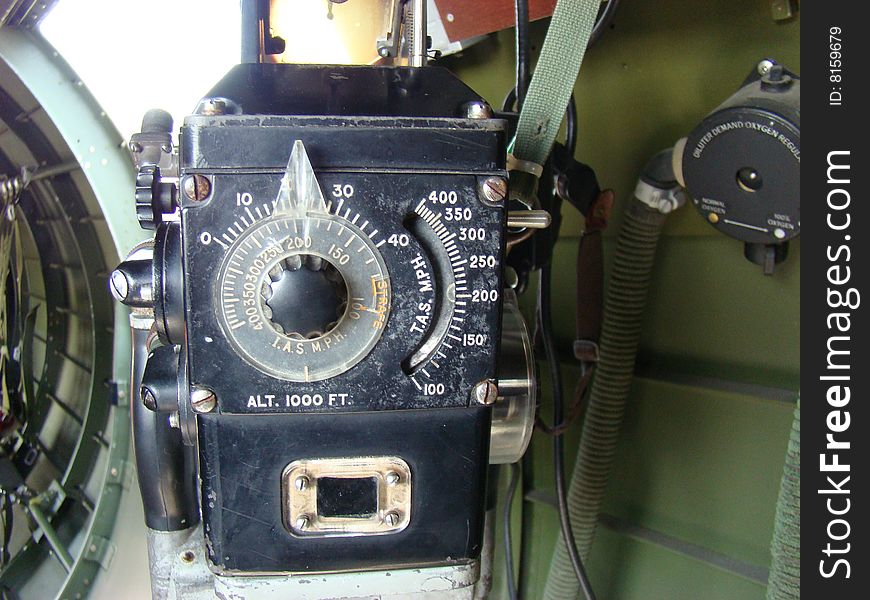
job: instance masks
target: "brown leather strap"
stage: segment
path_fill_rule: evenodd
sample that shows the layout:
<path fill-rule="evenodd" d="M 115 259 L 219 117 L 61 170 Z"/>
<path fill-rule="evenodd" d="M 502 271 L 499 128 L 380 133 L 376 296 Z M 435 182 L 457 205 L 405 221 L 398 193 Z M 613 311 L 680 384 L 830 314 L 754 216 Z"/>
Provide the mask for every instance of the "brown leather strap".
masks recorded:
<path fill-rule="evenodd" d="M 582 414 L 585 408 L 584 400 L 593 372 L 593 367 L 598 359 L 598 346 L 603 318 L 603 249 L 602 232 L 606 227 L 614 202 L 614 192 L 608 189 L 602 192 L 593 203 L 586 218 L 586 229 L 580 239 L 576 264 L 577 284 L 576 319 L 576 338 L 574 344 L 574 354 L 583 367 L 583 371 L 575 387 L 573 400 L 562 422 L 549 426 L 539 416 L 536 420 L 536 427 L 546 433 L 554 436 L 563 434 Z"/>
<path fill-rule="evenodd" d="M 585 393 L 592 376 L 592 369 L 585 372 L 579 379 L 575 387 L 574 397 L 562 422 L 551 427 L 544 422 L 539 415 L 536 419 L 536 427 L 548 435 L 561 435 L 581 416 L 585 408 L 583 401 L 585 397 Z"/>
<path fill-rule="evenodd" d="M 607 224 L 614 200 L 613 190 L 606 190 L 601 192 L 590 208 L 586 229 L 580 238 L 576 266 L 576 335 L 574 345 L 574 353 L 576 358 L 583 363 L 595 363 L 598 359 L 598 345 L 603 317 L 604 276 L 603 271 L 603 250 L 602 233 Z"/>

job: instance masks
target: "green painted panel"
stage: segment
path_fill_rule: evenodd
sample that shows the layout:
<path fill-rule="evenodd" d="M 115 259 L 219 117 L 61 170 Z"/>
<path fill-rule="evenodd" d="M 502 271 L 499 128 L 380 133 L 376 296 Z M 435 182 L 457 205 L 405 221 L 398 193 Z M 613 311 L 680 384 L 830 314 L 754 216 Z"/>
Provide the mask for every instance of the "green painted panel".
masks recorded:
<path fill-rule="evenodd" d="M 654 530 L 764 569 L 769 563 L 768 544 L 772 535 L 775 503 L 794 405 L 741 395 L 638 378 L 634 385 L 623 428 L 623 433 L 603 511 L 627 522 Z M 558 526 L 555 508 L 535 502 L 525 507 L 530 514 L 526 567 L 529 598 L 537 598 L 546 574 Z M 600 526 L 589 565 L 598 581 L 606 582 L 612 577 L 629 576 L 636 568 L 632 556 L 620 554 L 612 547 L 621 536 Z M 534 468 L 529 483 L 531 488 L 553 494 L 550 438 L 539 434 L 533 439 Z M 566 440 L 566 458 L 571 465 L 576 455 L 579 426 L 570 431 Z M 573 385 L 576 373 L 573 367 L 565 366 L 565 386 Z M 665 590 L 672 584 L 672 574 L 662 569 L 660 576 Z"/>
<path fill-rule="evenodd" d="M 648 600 L 761 600 L 766 596 L 764 587 L 756 583 L 735 577 L 723 571 L 642 541 L 635 540 L 603 529 L 599 534 L 600 540 L 589 566 L 590 576 L 595 583 L 597 596 L 603 600 L 630 600 L 642 598 Z M 625 569 L 625 562 L 630 562 L 631 568 Z"/>
<path fill-rule="evenodd" d="M 599 531 L 588 568 L 590 579 L 600 600 L 697 600 L 701 598 L 717 600 L 761 600 L 764 596 L 764 587 L 756 583 L 736 576 L 683 555 L 602 527 Z M 554 508 L 533 505 L 529 511 L 527 526 L 534 534 L 532 549 L 526 552 L 523 567 L 525 585 L 521 591 L 523 598 L 539 598 L 548 573 L 550 560 L 558 529 L 558 518 Z M 491 599 L 507 598 L 503 580 L 496 578 Z M 498 553 L 497 567 L 501 567 L 502 554 Z"/>
<path fill-rule="evenodd" d="M 758 400 L 741 396 L 640 379 L 635 382 L 615 466 L 604 507 L 604 512 L 756 565 L 767 565 L 780 478 L 794 406 L 786 403 Z"/>
<path fill-rule="evenodd" d="M 800 240 L 791 244 L 789 259 L 770 277 L 763 276 L 759 267 L 744 259 L 742 243 L 719 235 L 712 237 L 684 236 L 666 236 L 660 241 L 641 344 L 640 363 L 672 371 L 687 372 L 793 389 L 798 386 L 800 338 L 799 318 L 800 308 Z M 555 282 L 553 314 L 557 333 L 564 351 L 569 351 L 574 329 L 574 262 L 576 258 L 576 239 L 564 239 L 557 245 L 554 272 L 568 274 Z M 680 212 L 692 212 L 693 208 L 685 207 Z M 613 250 L 614 244 L 607 244 L 607 251 Z"/>

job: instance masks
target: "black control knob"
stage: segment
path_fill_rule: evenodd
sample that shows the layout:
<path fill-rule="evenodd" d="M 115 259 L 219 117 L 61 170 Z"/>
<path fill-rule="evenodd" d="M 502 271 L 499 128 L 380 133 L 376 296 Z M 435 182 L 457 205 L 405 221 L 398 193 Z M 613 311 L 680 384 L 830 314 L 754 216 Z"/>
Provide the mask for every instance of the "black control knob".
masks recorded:
<path fill-rule="evenodd" d="M 139 308 L 152 308 L 155 302 L 154 289 L 153 247 L 144 245 L 135 249 L 112 273 L 110 277 L 110 288 L 115 299 L 130 307 Z"/>
<path fill-rule="evenodd" d="M 175 346 L 160 346 L 153 350 L 148 357 L 139 390 L 140 400 L 150 410 L 157 412 L 173 412 L 178 410 L 178 379 L 179 357 Z"/>
<path fill-rule="evenodd" d="M 264 310 L 278 330 L 289 336 L 304 339 L 322 336 L 332 330 L 341 318 L 347 308 L 347 288 L 342 276 L 328 261 L 314 255 L 296 255 L 286 258 L 270 277 L 271 282 L 266 284 L 260 292 L 265 303 Z"/>
<path fill-rule="evenodd" d="M 174 211 L 176 204 L 177 190 L 175 184 L 161 182 L 160 168 L 156 165 L 146 164 L 140 168 L 136 180 L 135 199 L 137 216 L 141 227 L 145 229 L 154 229 L 162 220 L 163 215 Z"/>

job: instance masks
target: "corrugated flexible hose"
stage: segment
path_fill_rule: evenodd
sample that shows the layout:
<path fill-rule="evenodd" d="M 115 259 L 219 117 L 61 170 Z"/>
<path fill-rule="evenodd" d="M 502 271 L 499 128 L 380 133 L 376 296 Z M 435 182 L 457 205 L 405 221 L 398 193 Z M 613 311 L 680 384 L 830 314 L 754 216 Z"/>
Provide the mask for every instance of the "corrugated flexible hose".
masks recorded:
<path fill-rule="evenodd" d="M 777 506 L 773 537 L 771 547 L 772 558 L 767 593 L 767 600 L 796 600 L 800 598 L 800 399 L 798 398 L 784 466 Z"/>
<path fill-rule="evenodd" d="M 599 511 L 611 470 L 630 388 L 657 243 L 668 212 L 679 205 L 673 200 L 674 185 L 669 159 L 670 153 L 666 152 L 656 157 L 645 172 L 663 183 L 654 183 L 644 176 L 641 184 L 660 191 L 666 204 L 669 192 L 673 203 L 664 211 L 654 208 L 635 197 L 629 203 L 619 235 L 607 290 L 600 344 L 600 357 L 584 420 L 579 451 L 567 495 L 570 517 L 579 553 L 585 563 L 594 538 Z M 579 589 L 562 536 L 557 542 L 543 596 L 544 600 L 569 600 L 577 597 Z M 657 177 L 669 173 L 671 177 Z"/>

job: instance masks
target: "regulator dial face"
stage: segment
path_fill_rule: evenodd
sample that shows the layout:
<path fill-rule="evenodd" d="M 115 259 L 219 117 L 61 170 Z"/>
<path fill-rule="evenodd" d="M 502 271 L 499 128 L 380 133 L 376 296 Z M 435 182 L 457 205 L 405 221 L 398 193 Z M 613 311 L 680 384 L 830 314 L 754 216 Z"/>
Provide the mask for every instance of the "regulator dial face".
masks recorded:
<path fill-rule="evenodd" d="M 245 229 L 228 250 L 221 268 L 216 295 L 220 323 L 233 348 L 255 368 L 281 379 L 300 382 L 319 381 L 343 373 L 361 361 L 373 348 L 381 336 L 389 315 L 391 295 L 389 275 L 382 256 L 369 237 L 352 222 L 330 213 L 301 142 L 296 142 L 276 201 L 256 209 L 264 217 Z"/>

